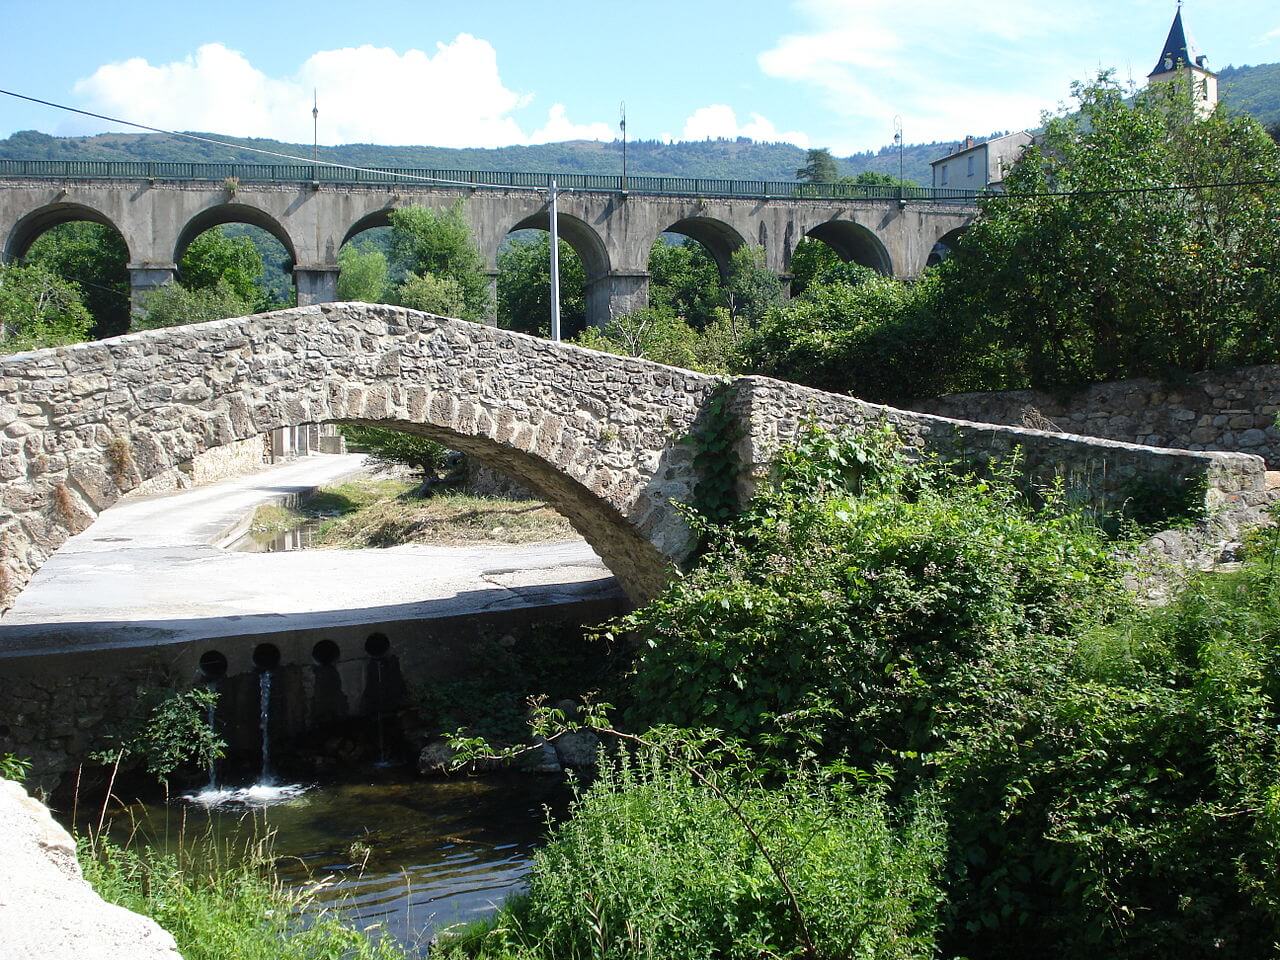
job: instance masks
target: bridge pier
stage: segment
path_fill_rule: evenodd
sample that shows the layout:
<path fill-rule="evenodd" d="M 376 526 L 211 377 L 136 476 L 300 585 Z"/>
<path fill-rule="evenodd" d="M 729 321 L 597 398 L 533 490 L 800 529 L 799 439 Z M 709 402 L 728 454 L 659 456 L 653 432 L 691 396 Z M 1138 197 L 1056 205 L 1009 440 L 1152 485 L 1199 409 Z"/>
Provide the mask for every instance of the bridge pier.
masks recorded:
<path fill-rule="evenodd" d="M 130 288 L 131 314 L 137 315 L 144 312 L 146 296 L 156 289 L 175 280 L 177 271 L 176 265 L 156 265 L 136 266 L 131 264 L 128 268 L 130 276 Z"/>
<path fill-rule="evenodd" d="M 647 272 L 626 273 L 615 271 L 587 282 L 585 290 L 587 325 L 599 328 L 605 327 L 611 320 L 647 306 L 649 301 L 649 276 Z"/>
<path fill-rule="evenodd" d="M 306 306 L 337 301 L 337 282 L 340 269 L 336 266 L 317 266 L 315 267 L 295 267 L 294 272 L 298 306 Z"/>
<path fill-rule="evenodd" d="M 489 300 L 490 304 L 489 312 L 485 320 L 486 325 L 495 327 L 498 326 L 497 303 L 498 295 L 497 291 L 498 273 L 497 269 L 486 269 L 485 271 L 488 281 Z"/>

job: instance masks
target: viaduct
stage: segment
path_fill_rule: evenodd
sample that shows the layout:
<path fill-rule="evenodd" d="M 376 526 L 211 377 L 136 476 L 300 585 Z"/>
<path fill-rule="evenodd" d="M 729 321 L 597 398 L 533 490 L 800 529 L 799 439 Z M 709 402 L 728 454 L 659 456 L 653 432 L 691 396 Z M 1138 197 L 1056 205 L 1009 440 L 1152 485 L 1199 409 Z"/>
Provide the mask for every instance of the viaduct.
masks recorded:
<path fill-rule="evenodd" d="M 176 277 L 183 250 L 196 236 L 215 225 L 237 222 L 259 226 L 281 242 L 292 259 L 299 306 L 335 301 L 340 247 L 364 230 L 387 225 L 390 211 L 405 206 L 447 207 L 462 199 L 470 228 L 495 285 L 499 249 L 512 230 L 549 228 L 548 175 L 460 171 L 350 170 L 299 165 L 0 160 L 0 253 L 6 261 L 21 258 L 41 232 L 66 221 L 87 220 L 113 227 L 126 244 L 135 305 L 140 295 Z M 587 320 L 596 326 L 647 303 L 649 251 L 662 232 L 681 234 L 704 244 L 724 270 L 732 251 L 748 243 L 762 247 L 770 269 L 786 279 L 796 244 L 806 236 L 826 242 L 843 258 L 904 279 L 920 274 L 938 243 L 948 244 L 974 217 L 976 195 L 962 191 L 874 186 L 646 177 L 626 178 L 573 174 L 559 177 L 558 233 L 580 256 L 587 278 Z"/>

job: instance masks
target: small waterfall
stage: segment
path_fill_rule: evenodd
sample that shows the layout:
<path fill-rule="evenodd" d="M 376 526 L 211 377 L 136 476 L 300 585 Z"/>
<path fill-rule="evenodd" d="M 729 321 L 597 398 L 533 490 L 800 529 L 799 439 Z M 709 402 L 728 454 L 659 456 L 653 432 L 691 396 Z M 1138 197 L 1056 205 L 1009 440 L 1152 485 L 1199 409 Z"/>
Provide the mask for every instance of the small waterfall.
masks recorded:
<path fill-rule="evenodd" d="M 216 736 L 216 700 L 210 703 L 207 713 L 207 724 L 211 738 Z M 209 760 L 208 772 L 209 778 L 207 790 L 212 791 L 216 791 L 217 787 L 216 766 L 216 759 L 211 756 Z M 210 689 L 217 690 L 211 684 Z"/>
<path fill-rule="evenodd" d="M 259 721 L 261 736 L 261 749 L 262 763 L 259 781 L 262 785 L 273 783 L 273 777 L 270 760 L 270 716 L 271 684 L 272 672 L 268 669 L 264 669 L 259 672 L 260 696 L 260 712 Z"/>
<path fill-rule="evenodd" d="M 382 658 L 374 658 L 376 682 L 376 692 L 377 700 L 376 721 L 378 748 L 378 766 L 385 766 L 387 762 L 385 743 L 385 723 L 383 707 L 384 697 L 384 685 L 383 674 L 384 666 Z"/>

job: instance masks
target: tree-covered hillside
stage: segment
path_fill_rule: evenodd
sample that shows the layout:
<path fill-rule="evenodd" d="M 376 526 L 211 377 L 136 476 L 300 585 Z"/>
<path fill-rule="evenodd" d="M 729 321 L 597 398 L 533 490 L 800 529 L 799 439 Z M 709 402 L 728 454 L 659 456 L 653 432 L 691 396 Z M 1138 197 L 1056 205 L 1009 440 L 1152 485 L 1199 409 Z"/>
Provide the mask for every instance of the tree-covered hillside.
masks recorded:
<path fill-rule="evenodd" d="M 321 160 L 359 165 L 473 170 L 544 171 L 615 174 L 621 171 L 621 142 L 571 141 L 558 143 L 494 148 L 455 148 L 353 144 L 319 148 Z M 634 175 L 676 176 L 761 180 L 792 180 L 806 158 L 806 151 L 788 143 L 763 143 L 742 139 L 687 142 L 636 141 L 628 144 L 628 171 Z M 0 159 L 153 160 L 228 162 L 270 162 L 271 158 L 245 150 L 154 134 L 104 134 L 87 137 L 56 137 L 34 131 L 20 131 L 0 141 Z M 1220 72 L 1221 98 L 1234 111 L 1252 114 L 1266 125 L 1280 123 L 1280 63 L 1226 68 Z M 907 145 L 903 151 L 903 170 L 906 180 L 926 185 L 931 184 L 930 162 L 954 150 L 955 141 Z M 871 171 L 898 176 L 898 150 L 891 146 L 837 158 L 842 177 Z M 234 144 L 301 157 L 310 157 L 312 145 L 217 136 Z"/>
<path fill-rule="evenodd" d="M 544 145 L 462 149 L 421 146 L 398 147 L 358 144 L 319 148 L 321 160 L 359 165 L 481 170 L 545 171 L 617 174 L 621 168 L 621 142 L 571 141 Z M 806 158 L 806 151 L 787 143 L 758 143 L 746 139 L 667 143 L 648 141 L 628 142 L 628 172 L 633 175 L 712 177 L 761 180 L 792 180 Z M 271 162 L 269 156 L 156 134 L 105 134 L 89 137 L 60 138 L 33 131 L 21 131 L 0 142 L 0 159 L 161 160 L 228 162 Z M 923 184 L 931 183 L 929 162 L 954 148 L 953 142 L 910 145 L 903 150 L 905 178 Z M 898 175 L 897 149 L 890 146 L 839 159 L 841 175 L 854 175 L 868 170 Z M 302 157 L 310 157 L 312 146 L 257 139 L 221 138 L 242 145 Z"/>
<path fill-rule="evenodd" d="M 1253 66 L 1228 67 L 1219 72 L 1220 99 L 1235 111 L 1250 114 L 1269 127 L 1280 123 L 1280 62 Z"/>

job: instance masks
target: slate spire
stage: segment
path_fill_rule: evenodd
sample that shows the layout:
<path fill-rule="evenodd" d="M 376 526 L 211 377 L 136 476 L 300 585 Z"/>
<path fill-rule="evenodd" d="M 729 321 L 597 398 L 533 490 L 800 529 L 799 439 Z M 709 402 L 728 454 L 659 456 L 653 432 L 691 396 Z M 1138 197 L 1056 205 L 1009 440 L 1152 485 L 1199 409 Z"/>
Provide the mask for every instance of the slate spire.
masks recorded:
<path fill-rule="evenodd" d="M 1185 67 L 1207 69 L 1194 43 L 1188 36 L 1183 23 L 1181 2 L 1179 2 L 1173 23 L 1159 60 L 1149 77 L 1171 72 L 1180 66 Z"/>

